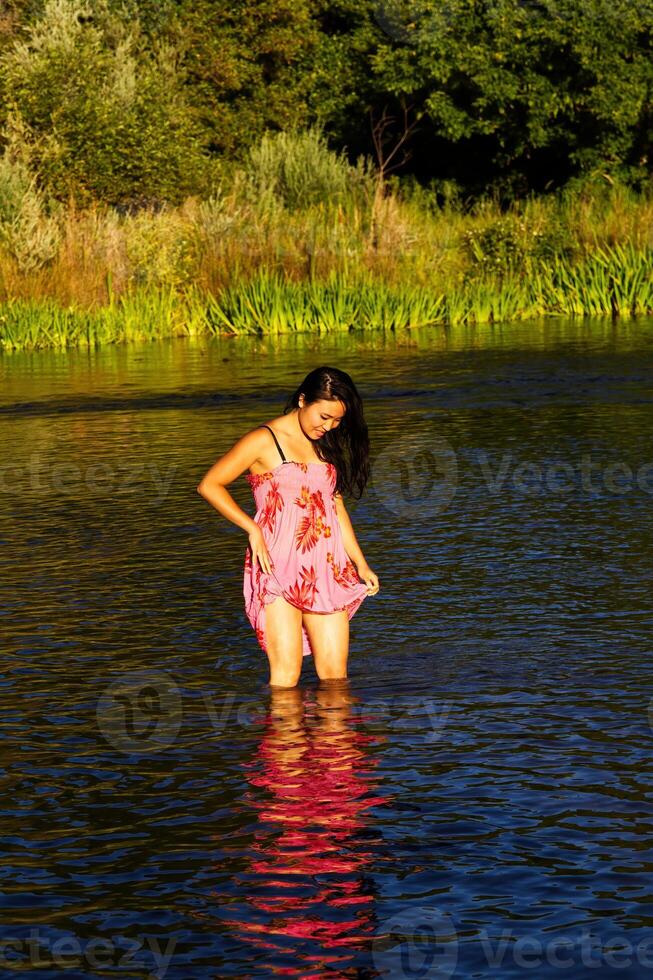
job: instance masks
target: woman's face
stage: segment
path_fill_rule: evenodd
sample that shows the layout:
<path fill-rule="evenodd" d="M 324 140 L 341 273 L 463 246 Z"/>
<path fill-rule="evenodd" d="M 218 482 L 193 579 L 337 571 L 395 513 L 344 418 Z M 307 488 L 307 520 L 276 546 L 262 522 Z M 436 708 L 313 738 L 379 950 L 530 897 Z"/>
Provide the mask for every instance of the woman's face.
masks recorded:
<path fill-rule="evenodd" d="M 346 410 L 346 406 L 339 400 L 334 401 L 325 399 L 319 400 L 308 405 L 306 404 L 303 395 L 299 401 L 299 419 L 301 427 L 308 438 L 316 440 L 332 429 L 337 428 Z"/>

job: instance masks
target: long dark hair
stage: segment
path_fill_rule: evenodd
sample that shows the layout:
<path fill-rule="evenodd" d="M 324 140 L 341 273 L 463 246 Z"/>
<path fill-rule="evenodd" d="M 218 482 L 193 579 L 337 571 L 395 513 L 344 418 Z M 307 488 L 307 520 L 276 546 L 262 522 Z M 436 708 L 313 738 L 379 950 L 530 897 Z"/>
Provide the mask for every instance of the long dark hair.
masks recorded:
<path fill-rule="evenodd" d="M 360 500 L 370 475 L 368 428 L 364 418 L 362 400 L 351 377 L 343 371 L 329 366 L 322 366 L 311 371 L 288 399 L 284 409 L 284 414 L 299 406 L 299 396 L 303 393 L 306 406 L 322 399 L 342 402 L 347 408 L 338 426 L 325 433 L 314 445 L 318 458 L 335 466 L 337 477 L 335 491 Z"/>

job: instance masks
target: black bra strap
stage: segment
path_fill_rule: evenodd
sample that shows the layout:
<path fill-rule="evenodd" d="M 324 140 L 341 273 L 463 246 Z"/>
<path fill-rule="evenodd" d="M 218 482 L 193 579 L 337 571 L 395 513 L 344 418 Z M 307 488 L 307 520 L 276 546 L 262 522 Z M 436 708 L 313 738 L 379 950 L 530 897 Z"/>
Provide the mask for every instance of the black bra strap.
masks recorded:
<path fill-rule="evenodd" d="M 264 425 L 260 427 L 264 427 L 270 430 L 273 436 L 275 443 L 280 454 L 283 462 L 287 462 L 287 461 L 280 446 L 276 436 L 272 429 L 268 425 Z"/>

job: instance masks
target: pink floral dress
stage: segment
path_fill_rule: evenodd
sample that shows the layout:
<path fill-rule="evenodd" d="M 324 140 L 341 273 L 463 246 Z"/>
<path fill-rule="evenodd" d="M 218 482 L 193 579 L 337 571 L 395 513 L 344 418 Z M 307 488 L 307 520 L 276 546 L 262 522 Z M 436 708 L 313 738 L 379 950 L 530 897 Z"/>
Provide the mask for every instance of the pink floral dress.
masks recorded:
<path fill-rule="evenodd" d="M 243 589 L 246 613 L 261 648 L 265 652 L 265 606 L 279 596 L 298 608 L 313 613 L 329 613 L 345 609 L 350 620 L 367 594 L 367 585 L 359 579 L 356 569 L 346 553 L 335 506 L 336 470 L 332 463 L 304 463 L 286 460 L 273 432 L 283 462 L 272 470 L 262 474 L 246 474 L 256 502 L 255 522 L 260 526 L 273 567 L 268 574 L 257 563 L 254 568 L 249 544 L 245 553 Z M 302 646 L 304 657 L 312 654 L 308 634 L 302 624 Z"/>

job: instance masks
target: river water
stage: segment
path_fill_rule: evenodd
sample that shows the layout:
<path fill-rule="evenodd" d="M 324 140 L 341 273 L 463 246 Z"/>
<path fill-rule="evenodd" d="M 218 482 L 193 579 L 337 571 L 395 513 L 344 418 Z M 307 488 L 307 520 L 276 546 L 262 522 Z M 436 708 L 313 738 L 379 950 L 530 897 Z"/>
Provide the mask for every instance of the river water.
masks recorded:
<path fill-rule="evenodd" d="M 88 977 L 511 977 L 641 977 L 653 974 L 651 728 L 653 428 L 653 324 L 579 321 L 327 337 L 251 338 L 109 347 L 93 352 L 12 354 L 0 357 L 0 568 L 3 838 L 0 975 Z M 245 617 L 241 585 L 247 535 L 215 512 L 195 491 L 202 474 L 245 432 L 281 413 L 288 394 L 320 363 L 350 372 L 362 394 L 373 447 L 370 492 L 347 505 L 359 542 L 382 587 L 351 619 L 349 679 L 344 685 L 320 686 L 309 657 L 296 690 L 270 692 L 266 660 Z M 253 498 L 243 475 L 229 489 L 252 516 Z"/>

